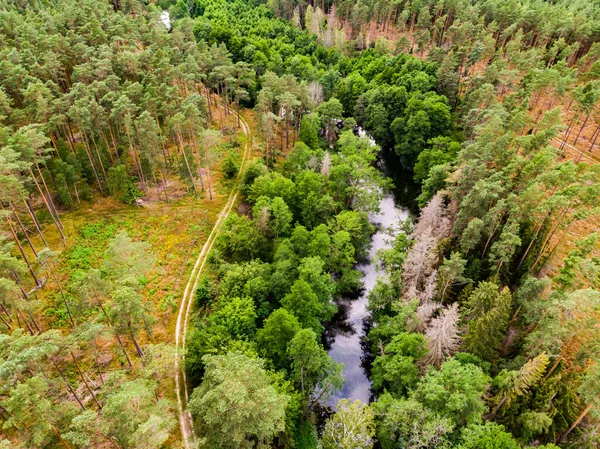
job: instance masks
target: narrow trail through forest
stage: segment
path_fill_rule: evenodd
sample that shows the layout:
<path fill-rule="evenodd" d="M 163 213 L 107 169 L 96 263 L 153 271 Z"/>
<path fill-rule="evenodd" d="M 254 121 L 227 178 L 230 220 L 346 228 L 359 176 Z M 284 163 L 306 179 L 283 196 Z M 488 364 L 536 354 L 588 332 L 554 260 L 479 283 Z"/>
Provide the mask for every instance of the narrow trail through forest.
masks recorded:
<path fill-rule="evenodd" d="M 179 420 L 184 449 L 193 449 L 193 431 L 191 414 L 185 409 L 189 398 L 184 365 L 184 355 L 183 350 L 186 338 L 189 317 L 195 292 L 208 255 L 211 250 L 222 225 L 233 208 L 239 193 L 239 180 L 252 149 L 252 136 L 250 128 L 245 118 L 240 115 L 240 123 L 246 138 L 245 146 L 242 160 L 235 184 L 230 192 L 228 200 L 219 215 L 216 222 L 198 256 L 191 272 L 183 294 L 178 313 L 175 331 L 175 387 L 177 398 Z M 224 109 L 224 105 L 218 105 Z"/>

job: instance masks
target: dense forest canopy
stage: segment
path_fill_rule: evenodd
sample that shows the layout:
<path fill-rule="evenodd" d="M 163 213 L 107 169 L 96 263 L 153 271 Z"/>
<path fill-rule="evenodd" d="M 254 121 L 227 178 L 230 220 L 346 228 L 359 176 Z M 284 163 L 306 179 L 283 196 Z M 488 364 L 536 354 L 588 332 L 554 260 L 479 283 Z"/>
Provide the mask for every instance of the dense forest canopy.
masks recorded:
<path fill-rule="evenodd" d="M 261 448 L 334 449 L 597 447 L 600 415 L 600 295 L 599 194 L 600 7 L 589 1 L 498 0 L 382 1 L 114 0 L 0 0 L 0 318 L 0 448 Z M 384 271 L 368 294 L 369 321 L 363 347 L 372 395 L 369 404 L 346 397 L 333 410 L 324 405 L 344 385 L 343 366 L 326 351 L 324 333 L 338 312 L 338 299 L 358 297 L 364 286 L 357 264 L 366 260 L 376 228 L 371 221 L 392 184 L 378 162 L 385 152 L 392 152 L 420 192 L 410 200 L 416 215 L 387 230 L 389 245 L 372 260 Z"/>

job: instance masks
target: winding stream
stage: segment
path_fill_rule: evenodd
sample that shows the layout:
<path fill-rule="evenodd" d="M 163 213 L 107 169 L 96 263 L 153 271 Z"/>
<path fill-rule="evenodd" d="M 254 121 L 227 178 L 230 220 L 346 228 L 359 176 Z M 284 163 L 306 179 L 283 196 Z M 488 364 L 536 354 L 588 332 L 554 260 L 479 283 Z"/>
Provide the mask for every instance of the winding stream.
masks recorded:
<path fill-rule="evenodd" d="M 356 268 L 363 273 L 364 288 L 359 297 L 355 299 L 341 298 L 338 303 L 338 312 L 329 324 L 325 333 L 325 342 L 329 355 L 337 361 L 344 363 L 343 374 L 346 382 L 342 390 L 337 391 L 325 404 L 334 409 L 339 399 L 345 398 L 353 400 L 358 399 L 365 403 L 369 402 L 371 395 L 371 383 L 367 376 L 366 365 L 370 356 L 364 343 L 365 325 L 370 315 L 367 310 L 369 292 L 375 285 L 378 276 L 383 274 L 373 260 L 378 250 L 389 248 L 391 238 L 384 229 L 397 225 L 399 221 L 407 218 L 415 208 L 414 200 L 417 194 L 416 186 L 412 183 L 412 174 L 402 169 L 394 152 L 382 150 L 379 163 L 380 169 L 389 177 L 393 179 L 395 187 L 393 192 L 385 195 L 379 205 L 379 213 L 370 216 L 370 222 L 377 226 L 377 232 L 372 236 L 368 259 L 357 264 Z"/>

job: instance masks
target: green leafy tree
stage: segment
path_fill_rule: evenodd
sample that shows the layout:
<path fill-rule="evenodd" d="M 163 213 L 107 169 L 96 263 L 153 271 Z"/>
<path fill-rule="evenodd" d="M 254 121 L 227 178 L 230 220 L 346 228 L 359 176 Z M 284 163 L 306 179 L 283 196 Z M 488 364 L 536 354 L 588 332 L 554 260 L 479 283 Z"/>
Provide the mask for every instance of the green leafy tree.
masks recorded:
<path fill-rule="evenodd" d="M 234 178 L 238 172 L 240 167 L 239 157 L 233 152 L 229 152 L 225 158 L 222 164 L 221 169 L 227 178 Z"/>
<path fill-rule="evenodd" d="M 321 318 L 324 312 L 323 306 L 320 302 L 318 297 L 313 291 L 309 283 L 301 279 L 297 279 L 292 286 L 290 293 L 285 296 L 281 302 L 282 306 L 287 310 L 294 314 L 303 327 L 308 327 L 320 333 L 324 330 L 321 324 Z"/>
<path fill-rule="evenodd" d="M 300 125 L 299 136 L 299 140 L 305 144 L 311 149 L 315 149 L 319 147 L 319 139 L 318 132 L 320 128 L 320 124 L 317 124 L 313 118 L 309 116 L 304 116 L 301 121 Z"/>
<path fill-rule="evenodd" d="M 144 357 L 144 353 L 136 337 L 140 331 L 142 324 L 146 329 L 150 335 L 151 331 L 150 325 L 154 319 L 151 314 L 152 304 L 143 300 L 143 297 L 131 287 L 127 285 L 119 285 L 111 294 L 111 298 L 108 307 L 108 313 L 114 326 L 114 331 L 121 335 L 128 334 L 131 338 L 140 357 Z"/>
<path fill-rule="evenodd" d="M 498 403 L 494 410 L 494 414 L 504 406 L 509 407 L 512 401 L 518 397 L 526 394 L 534 385 L 540 381 L 546 370 L 549 360 L 547 355 L 542 352 L 541 354 L 524 364 L 519 371 L 502 371 L 496 380 L 499 385 L 500 393 L 497 398 Z"/>
<path fill-rule="evenodd" d="M 118 280 L 129 279 L 137 282 L 151 270 L 156 260 L 150 251 L 150 245 L 145 242 L 140 242 L 133 241 L 126 231 L 120 231 L 109 243 L 105 255 L 104 266 L 110 280 Z"/>
<path fill-rule="evenodd" d="M 422 448 L 451 448 L 450 438 L 455 425 L 451 419 L 443 416 L 424 406 L 414 398 L 396 399 L 386 392 L 372 405 L 376 418 L 376 429 L 377 439 L 383 449 Z"/>
<path fill-rule="evenodd" d="M 127 204 L 134 204 L 138 198 L 142 196 L 142 194 L 138 189 L 135 184 L 129 176 L 125 165 L 119 165 L 116 167 L 110 167 L 108 171 L 108 185 L 111 192 L 114 195 L 121 201 Z"/>
<path fill-rule="evenodd" d="M 328 399 L 333 392 L 341 388 L 345 382 L 342 373 L 343 365 L 333 360 L 317 341 L 317 335 L 310 329 L 301 329 L 290 342 L 287 349 L 287 353 L 291 366 L 291 376 L 301 393 L 305 403 L 309 409 L 315 404 Z"/>
<path fill-rule="evenodd" d="M 481 422 L 482 414 L 486 411 L 486 407 L 483 396 L 489 381 L 488 376 L 477 366 L 470 364 L 463 364 L 454 359 L 449 359 L 441 365 L 440 369 L 431 368 L 422 379 L 415 392 L 415 398 L 426 407 L 449 419 L 454 424 L 460 426 Z"/>
<path fill-rule="evenodd" d="M 297 318 L 285 309 L 281 308 L 276 310 L 265 320 L 264 327 L 257 332 L 257 342 L 259 349 L 263 355 L 273 362 L 276 369 L 285 369 L 289 367 L 289 361 L 287 357 L 287 348 L 288 344 L 301 329 L 300 323 Z"/>
<path fill-rule="evenodd" d="M 8 415 L 6 420 L 3 424 L 4 428 L 15 427 L 22 430 L 20 436 L 28 446 L 37 446 L 50 444 L 54 437 L 57 428 L 66 414 L 75 410 L 70 402 L 56 402 L 52 396 L 48 380 L 41 374 L 37 374 L 19 383 L 11 390 L 9 395 L 2 402 L 2 406 Z"/>
<path fill-rule="evenodd" d="M 193 417 L 198 437 L 199 447 L 213 448 L 217 447 L 234 449 L 243 448 L 267 448 L 275 437 L 284 430 L 285 410 L 289 400 L 288 396 L 278 393 L 265 370 L 261 361 L 238 353 L 230 353 L 220 356 L 205 356 L 206 370 L 202 384 L 194 390 L 189 400 L 188 407 Z"/>
<path fill-rule="evenodd" d="M 240 261 L 250 260 L 255 257 L 263 253 L 267 248 L 267 241 L 252 221 L 247 217 L 234 214 L 228 217 L 225 222 L 222 230 L 216 241 L 216 247 L 225 255 L 235 260 Z"/>
<path fill-rule="evenodd" d="M 321 441 L 323 449 L 369 449 L 373 447 L 375 430 L 374 415 L 373 411 L 368 405 L 356 400 L 352 402 L 346 399 L 343 399 L 337 402 L 336 413 L 326 422 Z"/>
<path fill-rule="evenodd" d="M 427 351 L 423 334 L 412 334 L 404 332 L 393 337 L 392 341 L 385 346 L 382 354 L 376 357 L 372 367 L 372 373 L 373 389 L 376 391 L 387 391 L 396 396 L 402 396 L 413 388 L 416 384 L 419 378 L 419 372 L 417 368 L 416 363 L 420 361 Z"/>
<path fill-rule="evenodd" d="M 325 128 L 326 136 L 330 146 L 337 140 L 338 134 L 337 121 L 343 119 L 344 115 L 344 108 L 338 99 L 332 97 L 331 99 L 321 104 L 317 111 L 321 118 L 323 128 Z"/>
<path fill-rule="evenodd" d="M 362 93 L 366 90 L 367 82 L 359 72 L 352 72 L 347 76 L 339 80 L 335 88 L 335 96 L 343 106 L 343 110 L 346 116 L 353 115 L 357 100 Z M 341 114 L 340 116 L 337 118 L 341 118 Z"/>
<path fill-rule="evenodd" d="M 157 449 L 161 447 L 169 437 L 171 432 L 177 423 L 171 401 L 164 399 L 157 400 L 155 395 L 156 383 L 145 379 L 138 379 L 124 382 L 120 378 L 123 373 L 115 373 L 107 381 L 109 389 L 106 396 L 99 427 L 95 427 L 99 433 L 118 443 L 122 447 L 126 449 L 138 447 L 140 441 L 144 441 L 147 447 Z"/>
<path fill-rule="evenodd" d="M 328 320 L 332 317 L 337 307 L 331 302 L 334 285 L 330 275 L 323 271 L 324 263 L 317 257 L 309 257 L 301 260 L 298 270 L 298 278 L 291 287 L 291 291 L 282 299 L 281 304 L 285 309 L 293 313 L 304 327 L 310 327 L 320 334 L 323 329 L 321 322 Z"/>
<path fill-rule="evenodd" d="M 268 263 L 264 263 L 258 260 L 251 260 L 253 261 L 233 264 L 221 264 L 219 272 L 219 281 L 217 291 L 220 296 L 226 298 L 237 297 L 242 298 L 247 297 L 253 299 L 257 316 L 262 319 L 266 317 L 272 309 L 271 298 L 272 284 L 272 268 Z M 212 298 L 212 293 L 207 287 L 207 299 Z"/>
<path fill-rule="evenodd" d="M 224 328 L 231 337 L 235 339 L 253 339 L 256 332 L 256 314 L 254 302 L 251 298 L 247 297 L 241 298 L 230 298 L 222 296 L 218 299 L 217 309 L 209 318 L 210 322 L 216 326 Z"/>
<path fill-rule="evenodd" d="M 413 170 L 415 182 L 424 183 L 426 179 L 430 176 L 431 169 L 435 166 L 439 165 L 443 165 L 454 160 L 461 148 L 459 143 L 448 137 L 443 136 L 433 138 L 428 142 L 432 148 L 426 148 L 418 155 L 416 163 Z"/>
<path fill-rule="evenodd" d="M 487 422 L 484 424 L 474 424 L 467 427 L 462 431 L 461 436 L 460 449 L 517 449 L 521 447 L 514 439 L 510 433 L 506 432 L 503 426 L 492 422 Z"/>

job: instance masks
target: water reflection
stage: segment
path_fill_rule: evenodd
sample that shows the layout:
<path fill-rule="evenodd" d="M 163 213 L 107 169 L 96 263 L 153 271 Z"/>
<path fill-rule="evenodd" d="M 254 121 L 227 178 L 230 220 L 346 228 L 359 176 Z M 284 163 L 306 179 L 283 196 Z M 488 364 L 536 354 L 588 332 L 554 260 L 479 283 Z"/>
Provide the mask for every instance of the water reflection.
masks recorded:
<path fill-rule="evenodd" d="M 392 192 L 384 197 L 380 204 L 380 211 L 370 217 L 371 222 L 379 228 L 373 236 L 367 260 L 360 263 L 355 267 L 363 273 L 364 289 L 356 299 L 343 298 L 339 300 L 339 310 L 327 327 L 324 337 L 325 346 L 332 358 L 345 364 L 343 372 L 346 383 L 342 390 L 338 391 L 325 403 L 329 407 L 335 407 L 339 399 L 346 398 L 353 400 L 358 399 L 365 403 L 369 402 L 371 395 L 370 387 L 371 383 L 367 376 L 372 359 L 364 337 L 368 329 L 370 316 L 367 310 L 368 294 L 375 285 L 378 276 L 383 274 L 374 262 L 374 257 L 378 250 L 390 247 L 391 238 L 386 230 L 393 227 L 417 210 L 415 199 L 418 194 L 418 189 L 412 182 L 412 175 L 402 169 L 396 156 L 393 152 L 382 150 L 379 164 L 382 171 L 389 177 L 393 179 L 395 187 Z"/>

